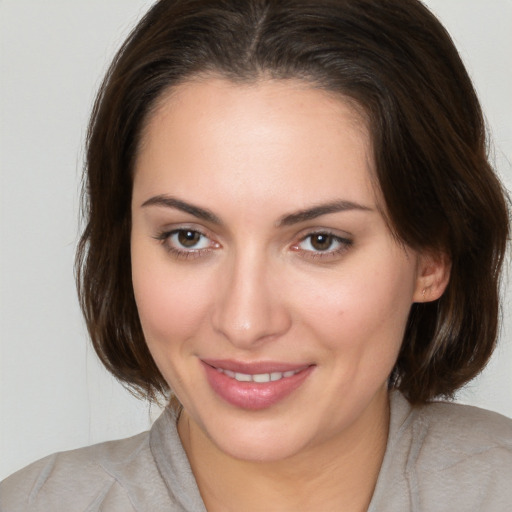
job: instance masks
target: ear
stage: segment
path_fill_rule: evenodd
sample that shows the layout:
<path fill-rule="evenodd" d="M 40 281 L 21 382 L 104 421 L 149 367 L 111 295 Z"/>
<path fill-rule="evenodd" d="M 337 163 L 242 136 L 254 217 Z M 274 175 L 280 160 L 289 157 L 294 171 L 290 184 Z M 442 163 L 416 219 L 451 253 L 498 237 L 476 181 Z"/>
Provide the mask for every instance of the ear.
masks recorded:
<path fill-rule="evenodd" d="M 421 303 L 434 301 L 441 297 L 447 286 L 450 278 L 451 266 L 451 259 L 445 252 L 426 252 L 419 255 L 418 262 L 418 270 L 415 291 L 413 297 L 413 302 Z"/>

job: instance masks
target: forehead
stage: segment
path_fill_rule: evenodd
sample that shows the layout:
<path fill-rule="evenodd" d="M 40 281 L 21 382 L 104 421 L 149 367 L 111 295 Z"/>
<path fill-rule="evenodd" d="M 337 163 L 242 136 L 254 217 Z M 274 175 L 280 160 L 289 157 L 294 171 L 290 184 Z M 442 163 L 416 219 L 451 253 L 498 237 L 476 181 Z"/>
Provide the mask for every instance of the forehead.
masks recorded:
<path fill-rule="evenodd" d="M 231 196 L 236 189 L 240 200 L 259 198 L 263 201 L 271 199 L 279 192 L 294 190 L 292 207 L 342 196 L 345 200 L 375 202 L 372 184 L 373 166 L 368 128 L 359 109 L 349 100 L 296 80 L 269 80 L 243 85 L 217 78 L 209 78 L 181 84 L 162 96 L 144 128 L 135 168 L 135 187 L 153 188 L 149 193 L 189 194 L 191 190 L 209 195 L 221 192 L 224 185 Z M 170 190 L 153 190 L 159 186 Z"/>

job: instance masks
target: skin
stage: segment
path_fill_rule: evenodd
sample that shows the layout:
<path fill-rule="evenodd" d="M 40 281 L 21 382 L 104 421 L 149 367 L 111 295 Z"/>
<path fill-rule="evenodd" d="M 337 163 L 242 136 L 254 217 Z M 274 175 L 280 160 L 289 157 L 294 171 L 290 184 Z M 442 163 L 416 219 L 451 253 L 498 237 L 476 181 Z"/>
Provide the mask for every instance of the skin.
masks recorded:
<path fill-rule="evenodd" d="M 371 141 L 363 119 L 349 102 L 297 81 L 263 81 L 244 86 L 212 77 L 182 84 L 164 97 L 146 125 L 135 169 L 132 210 L 132 268 L 135 296 L 146 340 L 157 365 L 184 408 L 177 427 L 208 510 L 367 510 L 386 446 L 389 418 L 387 379 L 395 363 L 412 302 L 439 298 L 445 287 L 449 272 L 443 258 L 417 253 L 395 242 L 382 216 L 383 200 L 372 184 Z M 275 405 L 259 410 L 247 410 L 227 403 L 210 388 L 200 361 L 206 358 L 242 361 L 273 361 L 311 365 L 313 369 L 301 386 Z M 306 219 L 294 214 L 322 204 L 350 202 L 352 207 Z M 200 218 L 195 210 L 183 211 L 175 199 L 211 212 L 215 218 Z M 185 230 L 196 232 L 197 244 L 185 248 L 180 241 Z M 319 251 L 317 233 L 332 235 Z"/>

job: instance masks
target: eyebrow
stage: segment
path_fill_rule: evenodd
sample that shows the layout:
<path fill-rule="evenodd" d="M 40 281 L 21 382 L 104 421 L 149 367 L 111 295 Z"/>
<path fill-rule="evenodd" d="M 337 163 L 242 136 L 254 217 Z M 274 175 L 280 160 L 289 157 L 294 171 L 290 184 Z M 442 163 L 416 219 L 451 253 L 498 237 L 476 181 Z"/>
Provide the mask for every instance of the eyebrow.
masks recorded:
<path fill-rule="evenodd" d="M 371 208 L 351 201 L 340 200 L 322 204 L 287 215 L 281 218 L 278 222 L 277 226 L 290 226 L 299 223 L 311 220 L 324 215 L 341 212 L 354 210 L 365 211 L 375 211 Z"/>
<path fill-rule="evenodd" d="M 153 206 L 161 206 L 176 209 L 192 215 L 200 219 L 214 224 L 221 225 L 222 221 L 214 214 L 210 210 L 199 207 L 189 203 L 167 195 L 159 195 L 150 198 L 141 205 L 142 207 Z"/>
<path fill-rule="evenodd" d="M 276 223 L 277 227 L 284 226 L 289 226 L 314 219 L 321 216 L 329 214 L 353 210 L 366 211 L 373 211 L 372 208 L 350 201 L 343 200 L 339 200 L 315 206 L 284 216 Z M 168 195 L 157 195 L 147 200 L 141 205 L 142 207 L 153 206 L 161 206 L 176 209 L 192 215 L 202 220 L 218 225 L 223 224 L 219 217 L 209 210 L 192 204 Z"/>

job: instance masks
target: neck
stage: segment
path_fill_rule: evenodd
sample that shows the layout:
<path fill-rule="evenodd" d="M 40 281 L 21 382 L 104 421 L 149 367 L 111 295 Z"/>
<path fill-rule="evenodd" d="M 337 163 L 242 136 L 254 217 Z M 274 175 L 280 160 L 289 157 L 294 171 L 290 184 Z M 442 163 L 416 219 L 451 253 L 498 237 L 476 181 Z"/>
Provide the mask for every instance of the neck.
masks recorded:
<path fill-rule="evenodd" d="M 235 459 L 219 450 L 216 446 L 184 411 L 180 418 L 178 429 L 207 510 L 213 512 L 279 510 L 280 512 L 302 510 L 323 510 L 366 511 L 371 500 L 385 451 L 389 424 L 389 408 L 387 392 L 375 396 L 374 404 L 354 424 L 336 436 L 283 460 L 267 462 L 258 462 Z"/>

